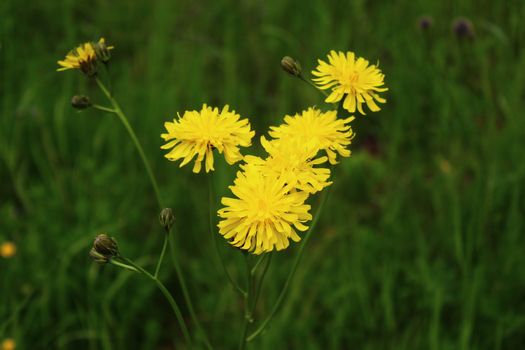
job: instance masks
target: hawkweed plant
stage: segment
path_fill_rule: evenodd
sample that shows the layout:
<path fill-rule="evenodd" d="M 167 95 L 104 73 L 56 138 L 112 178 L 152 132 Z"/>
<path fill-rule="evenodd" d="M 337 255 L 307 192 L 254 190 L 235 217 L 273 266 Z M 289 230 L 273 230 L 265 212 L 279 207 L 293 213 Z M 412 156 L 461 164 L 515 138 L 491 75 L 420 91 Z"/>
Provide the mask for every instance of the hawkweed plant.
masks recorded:
<path fill-rule="evenodd" d="M 325 111 L 312 106 L 294 115 L 286 115 L 282 124 L 270 127 L 267 137 L 262 135 L 259 140 L 266 154 L 262 156 L 251 155 L 243 150 L 251 146 L 255 134 L 248 119 L 239 115 L 228 104 L 221 107 L 204 104 L 198 109 L 177 113 L 177 117 L 164 123 L 165 132 L 160 135 L 165 142 L 161 147 L 169 161 L 178 162 L 179 168 L 192 163 L 194 173 L 205 171 L 208 178 L 210 244 L 214 245 L 226 279 L 244 302 L 243 325 L 239 332 L 239 349 L 245 349 L 248 343 L 262 334 L 281 307 L 324 207 L 332 181 L 332 171 L 342 157 L 351 157 L 350 146 L 355 135 L 351 125 L 355 120 L 354 113 L 365 115 L 364 106 L 373 113 L 381 110 L 377 104 L 387 102 L 380 94 L 386 91 L 383 74 L 379 68 L 353 53 L 330 51 L 327 61 L 319 60 L 312 78 L 305 76 L 298 61 L 286 55 L 280 62 L 284 71 L 315 88 L 333 108 Z M 96 237 L 89 255 L 99 264 L 110 264 L 144 276 L 156 285 L 169 303 L 178 322 L 188 348 L 214 348 L 196 316 L 183 274 L 170 241 L 175 216 L 172 210 L 164 207 L 158 184 L 147 157 L 129 121 L 110 89 L 110 81 L 104 82 L 99 75 L 101 69 L 108 71 L 113 46 L 108 46 L 102 37 L 98 42 L 87 42 L 70 51 L 59 63 L 58 71 L 78 70 L 88 79 L 94 80 L 106 98 L 109 105 L 97 104 L 87 96 L 77 95 L 72 98 L 73 107 L 79 109 L 94 108 L 108 114 L 116 116 L 129 135 L 143 164 L 159 206 L 159 223 L 164 232 L 164 240 L 154 272 L 149 272 L 121 253 L 115 238 L 103 233 Z M 255 315 L 263 283 L 276 251 L 283 251 L 295 243 L 300 244 L 295 259 L 277 299 L 267 315 Z M 158 277 L 167 248 L 171 247 L 175 270 L 193 326 L 189 328 L 174 297 Z M 231 196 L 221 198 L 221 208 L 215 208 L 215 190 L 212 176 L 215 156 L 223 156 L 229 165 L 238 167 L 235 179 L 230 187 Z M 244 283 L 237 282 L 228 271 L 217 241 L 222 235 L 244 258 L 246 275 Z M 315 210 L 306 201 L 312 196 L 319 196 Z"/>

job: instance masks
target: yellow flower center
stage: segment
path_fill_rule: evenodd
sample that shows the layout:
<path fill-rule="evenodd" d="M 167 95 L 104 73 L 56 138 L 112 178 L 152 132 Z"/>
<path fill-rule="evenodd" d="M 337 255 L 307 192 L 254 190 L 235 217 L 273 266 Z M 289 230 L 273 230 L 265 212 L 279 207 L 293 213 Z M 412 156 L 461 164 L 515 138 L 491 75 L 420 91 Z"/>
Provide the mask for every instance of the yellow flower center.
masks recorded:
<path fill-rule="evenodd" d="M 356 71 L 354 71 L 350 78 L 350 82 L 352 83 L 356 83 L 358 81 L 359 77 L 359 73 Z"/>

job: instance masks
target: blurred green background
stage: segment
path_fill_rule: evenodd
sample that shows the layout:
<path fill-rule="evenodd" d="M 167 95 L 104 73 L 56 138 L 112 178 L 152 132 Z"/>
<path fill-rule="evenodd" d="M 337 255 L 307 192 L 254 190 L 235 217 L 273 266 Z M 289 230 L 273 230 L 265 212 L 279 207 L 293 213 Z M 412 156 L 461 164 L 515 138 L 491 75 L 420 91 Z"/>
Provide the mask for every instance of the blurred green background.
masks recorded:
<path fill-rule="evenodd" d="M 104 37 L 115 46 L 111 66 L 114 93 L 134 126 L 159 179 L 164 200 L 176 212 L 175 246 L 201 321 L 217 349 L 236 348 L 241 327 L 242 304 L 224 278 L 208 233 L 206 176 L 166 161 L 160 148 L 163 123 L 180 111 L 199 108 L 204 103 L 216 105 L 230 104 L 242 116 L 249 117 L 259 137 L 286 114 L 293 114 L 313 105 L 328 109 L 317 91 L 280 71 L 280 57 L 291 54 L 308 73 L 331 49 L 351 51 L 381 65 L 389 89 L 383 111 L 358 118 L 353 124 L 356 134 L 352 155 L 335 168 L 334 184 L 323 215 L 284 304 L 265 334 L 248 345 L 253 349 L 520 349 L 525 345 L 525 161 L 525 49 L 524 1 L 437 1 L 415 0 L 385 1 L 229 1 L 123 1 L 28 1 L 3 0 L 0 4 L 0 244 L 12 240 L 18 247 L 16 256 L 0 259 L 0 340 L 13 337 L 19 349 L 183 349 L 183 342 L 176 320 L 156 287 L 140 276 L 110 266 L 100 267 L 89 261 L 88 252 L 94 236 L 103 231 L 117 238 L 123 252 L 152 270 L 163 241 L 155 198 L 132 143 L 116 118 L 91 109 L 80 113 L 70 107 L 72 94 L 89 94 L 95 102 L 106 104 L 97 87 L 75 71 L 56 73 L 56 61 L 79 43 Z M 288 273 L 299 244 L 275 255 L 256 314 L 257 321 L 269 312 Z M 219 195 L 226 194 L 236 168 L 218 164 L 214 177 Z M 223 250 L 233 275 L 243 282 L 243 257 L 224 243 Z M 459 16 L 469 17 L 475 30 L 472 38 L 457 37 L 451 23 Z M 179 302 L 183 299 L 169 258 L 162 270 L 162 277 Z M 425 31 L 417 26 L 420 15 L 432 16 L 434 24 Z"/>

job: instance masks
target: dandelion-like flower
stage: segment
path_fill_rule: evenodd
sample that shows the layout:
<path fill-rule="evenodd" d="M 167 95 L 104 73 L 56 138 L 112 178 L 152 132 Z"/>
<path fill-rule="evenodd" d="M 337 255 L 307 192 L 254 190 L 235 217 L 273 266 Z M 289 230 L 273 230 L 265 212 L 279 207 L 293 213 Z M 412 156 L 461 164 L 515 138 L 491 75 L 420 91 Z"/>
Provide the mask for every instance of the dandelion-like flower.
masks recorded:
<path fill-rule="evenodd" d="M 285 123 L 277 127 L 270 127 L 270 136 L 278 140 L 293 139 L 298 140 L 302 144 L 317 150 L 325 150 L 329 161 L 332 165 L 337 163 L 337 154 L 347 158 L 351 153 L 347 147 L 351 144 L 354 134 L 349 123 L 356 118 L 350 117 L 343 119 L 337 119 L 337 111 L 330 111 L 324 112 L 312 107 L 307 110 L 293 116 L 284 116 Z"/>
<path fill-rule="evenodd" d="M 236 198 L 223 197 L 221 203 L 226 206 L 219 210 L 218 214 L 222 219 L 218 225 L 220 234 L 224 236 L 232 245 L 256 254 L 272 251 L 274 249 L 281 250 L 289 247 L 289 239 L 297 242 L 301 239 L 295 230 L 305 231 L 309 228 L 303 224 L 313 218 L 309 212 L 311 206 L 304 203 L 308 196 L 307 192 L 295 191 L 284 179 L 264 175 L 254 169 L 248 173 L 238 172 L 234 185 L 229 187 Z"/>
<path fill-rule="evenodd" d="M 4 258 L 10 258 L 14 256 L 16 254 L 17 248 L 15 244 L 12 242 L 8 241 L 3 243 L 0 245 L 0 256 Z"/>
<path fill-rule="evenodd" d="M 219 153 L 223 153 L 228 164 L 233 164 L 243 159 L 239 146 L 246 147 L 251 146 L 251 140 L 255 133 L 251 130 L 248 119 L 243 119 L 226 105 L 220 112 L 218 108 L 208 107 L 205 103 L 200 111 L 187 111 L 172 122 L 164 123 L 167 132 L 160 136 L 168 142 L 160 148 L 172 150 L 164 156 L 173 162 L 182 159 L 180 167 L 186 165 L 196 156 L 193 172 L 199 174 L 205 157 L 205 172 L 214 171 L 213 149 L 217 149 Z"/>
<path fill-rule="evenodd" d="M 380 107 L 374 102 L 384 103 L 387 101 L 378 95 L 378 92 L 383 92 L 389 90 L 384 86 L 384 75 L 376 65 L 369 65 L 368 61 L 360 57 L 356 59 L 354 52 L 347 52 L 346 55 L 342 52 L 336 52 L 332 50 L 328 56 L 328 63 L 318 59 L 319 64 L 316 69 L 311 73 L 317 77 L 313 79 L 320 89 L 331 89 L 331 94 L 324 100 L 329 103 L 336 103 L 344 98 L 343 107 L 352 114 L 357 110 L 362 114 L 365 114 L 362 107 L 364 102 L 372 112 L 380 111 Z"/>
<path fill-rule="evenodd" d="M 328 181 L 331 171 L 327 168 L 314 167 L 327 162 L 327 157 L 325 156 L 314 159 L 319 150 L 312 145 L 305 144 L 297 139 L 287 139 L 271 142 L 261 136 L 261 143 L 269 155 L 266 159 L 249 155 L 244 158 L 245 164 L 240 167 L 249 173 L 249 168 L 254 167 L 265 176 L 269 176 L 283 179 L 290 186 L 298 190 L 313 194 L 330 185 L 332 182 Z"/>
<path fill-rule="evenodd" d="M 56 62 L 61 66 L 57 71 L 62 71 L 70 69 L 79 69 L 88 76 L 96 75 L 97 69 L 96 65 L 97 57 L 96 47 L 103 47 L 108 55 L 110 50 L 114 48 L 113 46 L 106 46 L 104 38 L 100 38 L 98 43 L 87 42 L 70 51 L 66 56 L 64 60 Z"/>

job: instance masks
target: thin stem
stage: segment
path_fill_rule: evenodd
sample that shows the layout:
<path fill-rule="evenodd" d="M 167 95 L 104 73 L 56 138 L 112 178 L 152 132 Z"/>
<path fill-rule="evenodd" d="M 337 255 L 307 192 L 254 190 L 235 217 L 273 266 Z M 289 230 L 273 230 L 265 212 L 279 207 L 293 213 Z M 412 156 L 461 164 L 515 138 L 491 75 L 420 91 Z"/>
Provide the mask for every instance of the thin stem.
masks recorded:
<path fill-rule="evenodd" d="M 199 322 L 194 309 L 191 299 L 180 265 L 177 260 L 175 255 L 175 251 L 171 243 L 170 251 L 172 260 L 176 273 L 178 279 L 181 287 L 184 299 L 188 307 L 189 312 L 193 322 L 202 336 L 205 344 L 208 349 L 213 349 L 207 337 L 206 333 Z M 170 236 L 169 232 L 167 236 Z"/>
<path fill-rule="evenodd" d="M 92 107 L 99 110 L 110 113 L 115 113 L 115 110 L 111 108 L 103 106 L 96 104 L 92 104 Z"/>
<path fill-rule="evenodd" d="M 253 267 L 251 271 L 252 274 L 256 274 L 255 273 L 259 266 L 266 258 L 266 257 L 271 254 L 263 254 L 263 255 L 259 257 L 259 258 Z"/>
<path fill-rule="evenodd" d="M 119 105 L 105 86 L 100 80 L 99 78 L 95 78 L 96 81 L 99 87 L 106 96 L 110 102 L 113 107 L 115 113 L 119 118 L 132 140 L 138 152 L 150 179 L 152 185 L 154 189 L 157 200 L 160 208 L 163 209 L 162 201 L 158 185 L 155 177 L 150 166 L 149 162 L 139 141 L 133 129 L 124 113 L 122 111 Z"/>
<path fill-rule="evenodd" d="M 155 271 L 154 276 L 156 278 L 158 277 L 159 271 L 163 261 L 168 243 L 169 239 L 169 233 L 166 233 L 165 236 L 163 245 Z"/>
<path fill-rule="evenodd" d="M 252 314 L 252 310 L 250 305 L 251 297 L 253 297 L 253 277 L 252 270 L 250 264 L 249 257 L 249 253 L 243 253 L 245 257 L 246 272 L 247 280 L 247 292 L 244 296 L 244 321 L 240 339 L 239 346 L 239 350 L 244 350 L 246 347 L 247 337 L 249 323 L 253 322 Z"/>
<path fill-rule="evenodd" d="M 309 79 L 307 79 L 301 74 L 297 76 L 297 77 L 304 82 L 312 86 L 316 90 L 320 92 L 326 99 L 328 96 L 328 94 L 323 90 L 322 90 L 317 86 Z"/>
<path fill-rule="evenodd" d="M 171 294 L 161 281 L 157 278 L 141 267 L 137 265 L 129 259 L 125 258 L 120 258 L 125 262 L 135 268 L 155 283 L 160 290 L 168 301 L 178 321 L 185 339 L 191 349 L 191 338 L 186 324 L 179 307 Z"/>
<path fill-rule="evenodd" d="M 246 296 L 246 292 L 234 281 L 227 268 L 225 263 L 224 258 L 220 249 L 217 235 L 214 229 L 213 219 L 215 211 L 214 204 L 214 190 L 213 179 L 211 175 L 208 175 L 209 202 L 209 225 L 210 233 L 212 236 L 212 240 L 214 244 L 215 249 L 220 261 L 225 275 L 230 283 L 242 296 Z"/>
<path fill-rule="evenodd" d="M 131 271 L 138 272 L 140 271 L 135 268 L 135 267 L 122 263 L 114 259 L 112 259 L 111 258 L 110 263 L 114 265 Z"/>
<path fill-rule="evenodd" d="M 264 279 L 267 272 L 271 263 L 273 255 L 273 252 L 270 253 L 266 255 L 269 255 L 260 278 L 256 287 L 255 293 L 253 298 L 252 313 L 252 315 L 255 311 L 259 297 L 261 292 Z M 252 270 L 252 275 L 253 273 L 253 268 Z"/>
<path fill-rule="evenodd" d="M 270 313 L 255 331 L 249 336 L 248 335 L 247 341 L 251 341 L 257 337 L 266 327 L 279 308 L 284 299 L 289 286 L 292 280 L 303 255 L 306 246 L 310 238 L 312 232 L 316 225 L 321 213 L 329 193 L 329 188 L 326 191 L 322 193 L 320 203 L 318 208 L 313 219 L 309 229 L 300 247 L 297 255 L 291 270 L 281 291 L 277 300 Z"/>
<path fill-rule="evenodd" d="M 108 80 L 108 90 L 111 96 L 113 96 L 113 92 L 112 81 L 109 66 L 109 60 L 108 62 L 104 62 L 104 66 L 107 74 Z"/>

